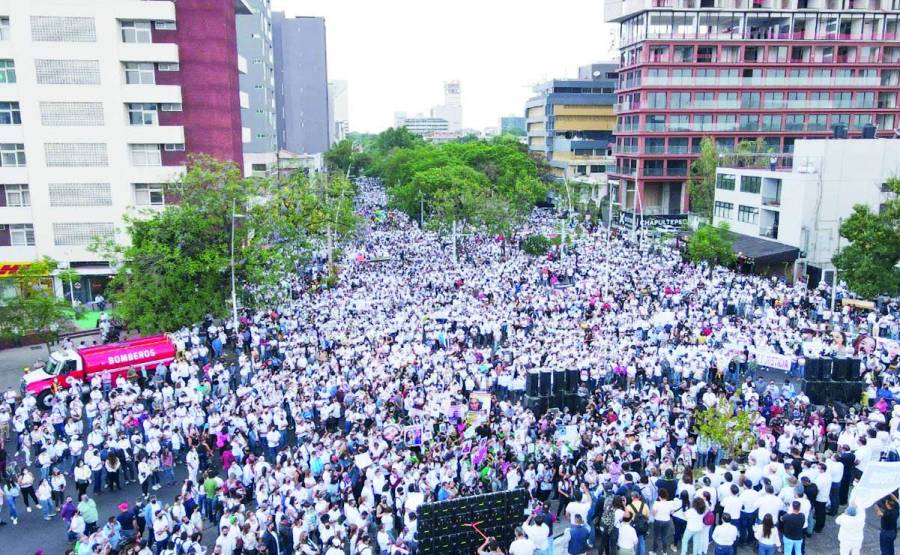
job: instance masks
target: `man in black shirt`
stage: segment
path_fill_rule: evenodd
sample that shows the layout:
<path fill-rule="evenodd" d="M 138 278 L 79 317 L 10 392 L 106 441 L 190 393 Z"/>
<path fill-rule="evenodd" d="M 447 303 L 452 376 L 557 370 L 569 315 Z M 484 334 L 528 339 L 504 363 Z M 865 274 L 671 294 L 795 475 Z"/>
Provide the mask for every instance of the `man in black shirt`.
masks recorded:
<path fill-rule="evenodd" d="M 885 498 L 875 506 L 875 513 L 880 517 L 881 523 L 881 529 L 879 537 L 881 555 L 894 555 L 894 543 L 897 536 L 897 525 L 899 514 L 897 498 L 892 494 Z"/>
<path fill-rule="evenodd" d="M 784 555 L 801 555 L 802 546 L 804 537 L 805 516 L 800 511 L 801 506 L 799 501 L 795 500 L 791 503 L 791 511 L 785 514 L 781 518 L 783 539 L 784 541 Z"/>
<path fill-rule="evenodd" d="M 134 509 L 130 509 L 128 503 L 123 502 L 117 506 L 119 513 L 116 518 L 121 527 L 120 533 L 124 541 L 125 540 L 129 540 L 135 536 L 138 524 L 136 518 Z"/>
<path fill-rule="evenodd" d="M 671 500 L 677 499 L 676 494 L 677 486 L 677 482 L 674 478 L 674 475 L 672 469 L 665 469 L 664 478 L 658 479 L 655 484 L 658 490 L 666 490 L 669 496 L 668 499 Z"/>

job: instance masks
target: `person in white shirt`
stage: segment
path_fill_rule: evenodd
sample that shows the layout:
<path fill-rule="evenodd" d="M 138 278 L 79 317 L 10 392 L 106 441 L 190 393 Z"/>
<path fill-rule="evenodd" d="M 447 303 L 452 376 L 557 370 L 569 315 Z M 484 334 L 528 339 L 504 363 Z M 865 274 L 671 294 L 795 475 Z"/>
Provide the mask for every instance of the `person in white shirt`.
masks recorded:
<path fill-rule="evenodd" d="M 864 535 L 865 517 L 865 512 L 852 505 L 847 508 L 846 512 L 835 519 L 835 523 L 839 526 L 838 537 L 840 555 L 860 555 Z"/>
<path fill-rule="evenodd" d="M 738 534 L 738 530 L 731 522 L 732 519 L 728 513 L 722 513 L 722 523 L 714 528 L 712 534 L 712 539 L 716 546 L 714 549 L 715 553 L 723 555 L 734 555 L 734 545 L 737 540 Z"/>
<path fill-rule="evenodd" d="M 550 555 L 551 551 L 550 547 L 550 529 L 543 519 L 545 518 L 541 515 L 536 516 L 532 515 L 523 523 L 522 528 L 526 535 L 532 542 L 536 551 L 536 555 Z"/>
<path fill-rule="evenodd" d="M 829 509 L 828 514 L 836 517 L 839 504 L 839 500 L 840 484 L 843 476 L 844 466 L 840 459 L 839 454 L 835 453 L 826 463 L 826 467 L 831 478 L 831 482 L 829 494 Z"/>
<path fill-rule="evenodd" d="M 617 543 L 619 555 L 635 555 L 639 540 L 636 532 L 631 524 L 632 516 L 630 513 L 626 513 L 623 517 L 622 521 L 618 527 L 618 538 Z"/>
<path fill-rule="evenodd" d="M 760 521 L 767 514 L 772 516 L 773 521 L 777 521 L 780 511 L 784 509 L 784 505 L 782 501 L 778 496 L 774 495 L 774 488 L 770 483 L 765 486 L 765 492 L 757 501 L 756 505 L 758 509 L 757 517 Z"/>
<path fill-rule="evenodd" d="M 510 544 L 509 551 L 509 555 L 534 555 L 536 548 L 535 544 L 527 537 L 522 527 L 516 527 L 515 534 L 516 539 Z"/>
<path fill-rule="evenodd" d="M 659 489 L 659 498 L 653 505 L 651 511 L 653 531 L 652 543 L 650 547 L 649 551 L 656 553 L 664 553 L 668 545 L 671 545 L 672 526 L 671 513 L 682 505 L 680 500 L 668 500 L 669 495 L 668 491 L 664 489 Z"/>
<path fill-rule="evenodd" d="M 742 504 L 742 502 L 738 494 L 739 490 L 738 486 L 734 484 L 730 484 L 727 496 L 723 497 L 721 501 L 722 511 L 723 514 L 728 514 L 732 522 L 739 522 Z"/>

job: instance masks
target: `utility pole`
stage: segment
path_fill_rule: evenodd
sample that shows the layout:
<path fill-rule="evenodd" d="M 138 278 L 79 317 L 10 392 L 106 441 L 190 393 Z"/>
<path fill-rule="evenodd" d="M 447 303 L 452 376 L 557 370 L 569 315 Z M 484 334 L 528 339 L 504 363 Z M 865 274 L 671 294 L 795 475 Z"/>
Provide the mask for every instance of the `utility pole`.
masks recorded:
<path fill-rule="evenodd" d="M 458 259 L 457 250 L 457 223 L 455 218 L 452 223 L 452 234 L 453 252 L 453 256 L 455 262 Z"/>
<path fill-rule="evenodd" d="M 831 305 L 830 309 L 832 313 L 832 317 L 835 307 L 837 286 L 838 284 L 838 270 L 835 266 L 832 279 L 831 298 Z M 838 218 L 838 223 L 837 230 L 838 228 L 836 247 L 836 253 L 840 253 L 840 229 L 842 221 L 842 218 Z"/>
<path fill-rule="evenodd" d="M 234 256 L 235 240 L 236 199 L 232 199 L 232 206 L 231 236 L 230 247 L 231 282 L 232 320 L 234 333 L 237 334 L 239 330 L 238 318 L 237 314 L 236 293 L 235 264 Z"/>

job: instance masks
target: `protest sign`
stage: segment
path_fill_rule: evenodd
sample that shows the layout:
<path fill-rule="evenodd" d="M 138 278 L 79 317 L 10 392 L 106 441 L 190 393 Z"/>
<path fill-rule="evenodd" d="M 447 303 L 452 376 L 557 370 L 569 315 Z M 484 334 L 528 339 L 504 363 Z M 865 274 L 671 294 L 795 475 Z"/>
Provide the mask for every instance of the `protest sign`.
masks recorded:
<path fill-rule="evenodd" d="M 851 500 L 858 508 L 864 509 L 869 507 L 885 496 L 900 488 L 900 462 L 870 462 L 852 493 Z"/>

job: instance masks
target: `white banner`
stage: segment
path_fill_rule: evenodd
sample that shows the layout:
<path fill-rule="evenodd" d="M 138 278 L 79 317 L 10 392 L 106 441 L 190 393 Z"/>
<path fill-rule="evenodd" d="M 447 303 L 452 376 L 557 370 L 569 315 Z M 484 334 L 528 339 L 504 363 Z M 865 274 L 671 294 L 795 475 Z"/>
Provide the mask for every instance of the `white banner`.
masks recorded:
<path fill-rule="evenodd" d="M 756 354 L 756 359 L 759 365 L 786 371 L 790 369 L 792 361 L 792 357 L 770 352 L 763 353 L 758 351 Z"/>
<path fill-rule="evenodd" d="M 887 495 L 900 488 L 900 462 L 870 462 L 857 485 L 852 491 L 851 502 L 861 509 L 866 509 Z"/>

